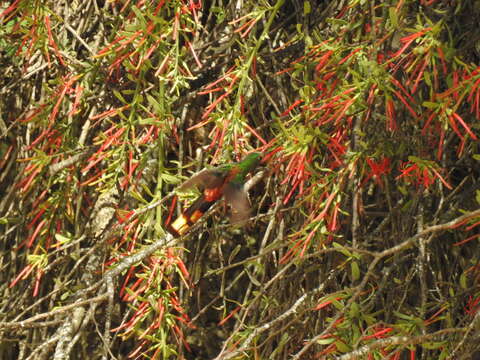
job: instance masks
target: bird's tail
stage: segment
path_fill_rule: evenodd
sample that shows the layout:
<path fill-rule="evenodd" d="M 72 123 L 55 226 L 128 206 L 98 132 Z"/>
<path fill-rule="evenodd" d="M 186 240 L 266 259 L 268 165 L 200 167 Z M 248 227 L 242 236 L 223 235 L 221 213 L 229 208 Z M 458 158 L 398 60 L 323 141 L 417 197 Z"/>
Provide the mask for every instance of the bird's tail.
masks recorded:
<path fill-rule="evenodd" d="M 182 214 L 174 221 L 166 226 L 167 231 L 169 231 L 174 237 L 179 237 L 185 234 L 203 215 L 218 199 L 211 201 L 207 201 L 203 193 L 192 205 L 182 212 Z"/>

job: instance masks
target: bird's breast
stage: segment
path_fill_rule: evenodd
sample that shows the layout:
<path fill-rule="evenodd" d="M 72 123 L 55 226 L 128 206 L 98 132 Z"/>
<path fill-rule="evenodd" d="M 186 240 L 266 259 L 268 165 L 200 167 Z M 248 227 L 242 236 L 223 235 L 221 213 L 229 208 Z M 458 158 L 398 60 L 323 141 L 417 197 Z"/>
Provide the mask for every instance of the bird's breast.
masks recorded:
<path fill-rule="evenodd" d="M 217 187 L 215 188 L 209 189 L 205 189 L 204 192 L 204 196 L 206 201 L 208 202 L 212 202 L 218 200 L 223 194 L 222 187 Z"/>

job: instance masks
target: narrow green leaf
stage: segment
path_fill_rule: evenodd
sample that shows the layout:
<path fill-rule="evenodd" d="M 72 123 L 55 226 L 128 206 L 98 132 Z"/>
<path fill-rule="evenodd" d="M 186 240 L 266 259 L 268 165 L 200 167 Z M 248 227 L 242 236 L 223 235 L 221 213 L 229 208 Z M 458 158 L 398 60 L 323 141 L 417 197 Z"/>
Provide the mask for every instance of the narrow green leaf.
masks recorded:
<path fill-rule="evenodd" d="M 430 73 L 431 72 L 425 71 L 423 75 L 425 82 L 425 83 L 431 87 L 432 86 L 432 82 Z"/>
<path fill-rule="evenodd" d="M 344 353 L 350 351 L 350 347 L 346 344 L 343 342 L 339 340 L 338 339 L 335 343 L 336 347 L 339 351 Z"/>
<path fill-rule="evenodd" d="M 468 288 L 467 279 L 465 272 L 461 274 L 460 279 L 460 285 L 463 289 L 467 289 Z"/>
<path fill-rule="evenodd" d="M 352 257 L 352 254 L 340 244 L 336 242 L 333 242 L 333 247 L 339 250 L 342 254 L 348 258 Z"/>
<path fill-rule="evenodd" d="M 139 9 L 134 5 L 131 8 L 131 9 L 135 14 L 137 18 L 137 19 L 141 20 L 141 25 L 143 29 L 146 23 L 146 20 L 141 10 Z"/>
<path fill-rule="evenodd" d="M 333 306 L 339 310 L 343 310 L 345 306 L 343 306 L 345 305 L 334 298 L 332 300 L 332 304 L 335 305 Z"/>
<path fill-rule="evenodd" d="M 354 301 L 351 305 L 350 311 L 349 312 L 350 318 L 352 318 L 353 319 L 358 317 L 359 313 L 359 305 L 355 302 Z"/>
<path fill-rule="evenodd" d="M 153 125 L 157 126 L 161 125 L 161 122 L 157 120 L 159 119 L 149 117 L 151 118 L 148 118 L 140 119 L 139 122 L 140 125 Z"/>
<path fill-rule="evenodd" d="M 117 99 L 119 99 L 122 103 L 126 104 L 128 103 L 118 90 L 113 89 L 113 93 Z"/>
<path fill-rule="evenodd" d="M 148 103 L 152 106 L 156 113 L 161 114 L 163 113 L 163 106 L 152 96 L 148 94 L 147 95 L 147 99 Z"/>
<path fill-rule="evenodd" d="M 433 350 L 440 348 L 446 345 L 446 342 L 444 341 L 440 342 L 430 342 L 422 343 L 421 346 L 426 349 Z"/>
<path fill-rule="evenodd" d="M 353 281 L 357 281 L 360 277 L 360 270 L 357 262 L 356 261 L 352 261 L 351 264 L 351 271 L 352 279 Z"/>
<path fill-rule="evenodd" d="M 425 100 L 422 104 L 422 106 L 430 109 L 437 109 L 439 106 L 439 104 L 437 103 L 426 101 Z"/>
<path fill-rule="evenodd" d="M 303 14 L 306 15 L 307 15 L 311 13 L 311 5 L 309 1 L 304 1 L 304 5 Z"/>
<path fill-rule="evenodd" d="M 398 28 L 398 22 L 397 13 L 395 7 L 390 7 L 389 10 L 389 17 L 393 27 L 396 28 Z"/>
<path fill-rule="evenodd" d="M 235 257 L 239 252 L 240 251 L 242 246 L 239 244 L 237 244 L 237 245 L 229 255 L 228 264 L 231 264 L 235 258 Z"/>
<path fill-rule="evenodd" d="M 171 175 L 167 173 L 162 173 L 161 176 L 162 180 L 169 184 L 176 184 L 180 182 L 180 178 L 179 180 L 178 177 Z"/>
<path fill-rule="evenodd" d="M 414 317 L 406 315 L 396 311 L 393 311 L 394 315 L 401 319 L 409 321 L 414 321 L 415 319 Z"/>
<path fill-rule="evenodd" d="M 331 337 L 333 338 L 326 338 L 317 340 L 316 343 L 320 345 L 328 345 L 334 342 L 335 340 L 335 338 Z"/>
<path fill-rule="evenodd" d="M 60 244 L 66 243 L 71 241 L 71 238 L 64 236 L 58 233 L 55 234 L 55 239 L 60 243 L 62 243 Z"/>

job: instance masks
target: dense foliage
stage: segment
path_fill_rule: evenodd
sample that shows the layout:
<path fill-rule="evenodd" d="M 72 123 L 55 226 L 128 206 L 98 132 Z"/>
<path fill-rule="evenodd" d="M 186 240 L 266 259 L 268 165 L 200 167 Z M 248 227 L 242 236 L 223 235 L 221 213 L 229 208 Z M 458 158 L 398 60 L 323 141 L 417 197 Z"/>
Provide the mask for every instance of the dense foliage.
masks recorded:
<path fill-rule="evenodd" d="M 449 0 L 264 0 L 256 1 L 199 0 L 17 0 L 0 2 L 0 246 L 1 252 L 0 359 L 121 359 L 125 358 L 244 359 L 469 359 L 480 347 L 478 338 L 480 290 L 479 238 L 480 210 L 478 137 L 480 133 L 480 1 Z M 215 206 L 187 235 L 175 240 L 164 228 L 197 195 L 174 192 L 178 184 L 203 167 L 239 160 L 252 151 L 264 152 L 263 166 L 247 184 L 255 215 L 244 228 L 230 225 L 223 206 Z"/>

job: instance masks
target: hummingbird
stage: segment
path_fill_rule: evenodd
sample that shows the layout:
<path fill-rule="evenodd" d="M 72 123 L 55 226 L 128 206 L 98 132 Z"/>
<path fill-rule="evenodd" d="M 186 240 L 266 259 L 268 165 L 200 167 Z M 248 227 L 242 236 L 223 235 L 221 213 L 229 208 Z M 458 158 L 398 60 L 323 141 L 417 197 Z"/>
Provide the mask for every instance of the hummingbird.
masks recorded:
<path fill-rule="evenodd" d="M 199 172 L 183 183 L 178 189 L 181 191 L 191 188 L 196 187 L 201 191 L 201 195 L 174 221 L 166 226 L 167 229 L 173 236 L 178 237 L 186 233 L 211 206 L 223 197 L 231 208 L 231 214 L 230 219 L 232 223 L 237 224 L 244 223 L 250 216 L 250 204 L 247 193 L 244 189 L 244 185 L 246 180 L 246 176 L 255 169 L 260 162 L 263 155 L 257 152 L 253 152 L 248 155 L 240 162 L 221 165 L 211 169 L 205 169 Z"/>

